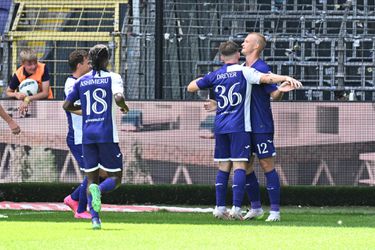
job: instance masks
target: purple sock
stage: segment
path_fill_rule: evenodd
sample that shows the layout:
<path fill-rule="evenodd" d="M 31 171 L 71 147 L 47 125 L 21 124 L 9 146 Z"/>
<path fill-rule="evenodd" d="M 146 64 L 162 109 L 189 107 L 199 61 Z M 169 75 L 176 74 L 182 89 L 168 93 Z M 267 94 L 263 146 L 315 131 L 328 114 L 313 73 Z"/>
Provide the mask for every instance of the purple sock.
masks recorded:
<path fill-rule="evenodd" d="M 101 183 L 100 183 L 99 187 L 101 192 L 104 193 L 109 192 L 115 189 L 116 187 L 116 182 L 114 178 L 109 177 L 106 179 Z"/>
<path fill-rule="evenodd" d="M 226 204 L 226 194 L 228 182 L 229 177 L 230 173 L 219 170 L 217 173 L 215 186 L 216 192 L 216 206 L 225 206 Z"/>
<path fill-rule="evenodd" d="M 245 189 L 247 193 L 249 200 L 251 204 L 251 208 L 256 209 L 257 209 L 261 208 L 260 195 L 259 183 L 255 174 L 255 172 L 253 172 L 248 175 L 246 175 L 246 184 Z"/>
<path fill-rule="evenodd" d="M 80 213 L 86 211 L 87 205 L 87 177 L 85 177 L 81 185 L 80 184 L 79 200 L 77 212 Z"/>
<path fill-rule="evenodd" d="M 71 198 L 76 201 L 79 201 L 79 196 L 81 188 L 81 185 L 79 185 L 71 194 Z"/>
<path fill-rule="evenodd" d="M 233 187 L 232 185 L 233 193 L 233 205 L 237 207 L 241 207 L 243 198 L 244 197 L 246 178 L 246 171 L 242 169 L 237 169 L 234 171 L 233 182 Z"/>
<path fill-rule="evenodd" d="M 267 189 L 270 201 L 271 211 L 279 211 L 280 203 L 280 184 L 279 177 L 275 169 L 267 173 L 265 173 L 266 181 L 267 185 Z"/>
<path fill-rule="evenodd" d="M 89 207 L 90 215 L 91 213 L 92 218 L 99 218 L 99 214 L 93 209 L 92 204 L 92 198 L 91 194 L 87 194 L 87 199 Z"/>

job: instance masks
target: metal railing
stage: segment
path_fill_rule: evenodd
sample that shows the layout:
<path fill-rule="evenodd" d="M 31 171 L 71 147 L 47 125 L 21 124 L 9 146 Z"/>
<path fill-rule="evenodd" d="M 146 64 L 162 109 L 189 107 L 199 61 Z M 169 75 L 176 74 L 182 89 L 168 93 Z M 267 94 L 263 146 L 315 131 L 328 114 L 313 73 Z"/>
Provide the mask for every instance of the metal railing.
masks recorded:
<path fill-rule="evenodd" d="M 120 73 L 120 42 L 119 31 L 122 24 L 120 18 L 120 5 L 128 2 L 121 0 L 100 1 L 96 0 L 87 0 L 71 1 L 65 0 L 53 1 L 27 0 L 29 1 L 17 0 L 15 7 L 15 14 L 12 26 L 9 31 L 5 33 L 5 42 L 8 50 L 11 50 L 11 65 L 5 75 L 10 75 L 16 70 L 19 61 L 18 58 L 19 52 L 24 48 L 32 48 L 36 50 L 41 61 L 47 63 L 51 77 L 51 84 L 55 97 L 62 98 L 62 89 L 66 77 L 71 73 L 67 65 L 67 58 L 70 52 L 76 49 L 87 49 L 98 43 L 104 43 L 111 46 L 112 52 L 112 70 Z"/>

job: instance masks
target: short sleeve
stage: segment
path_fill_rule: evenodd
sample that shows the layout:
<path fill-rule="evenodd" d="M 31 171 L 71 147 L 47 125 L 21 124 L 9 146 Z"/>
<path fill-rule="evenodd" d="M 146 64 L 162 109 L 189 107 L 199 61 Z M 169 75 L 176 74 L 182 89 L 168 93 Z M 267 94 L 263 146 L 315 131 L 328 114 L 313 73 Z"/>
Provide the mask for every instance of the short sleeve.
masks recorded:
<path fill-rule="evenodd" d="M 210 79 L 210 73 L 207 74 L 201 79 L 196 82 L 199 89 L 207 89 L 212 87 L 213 85 L 211 80 Z"/>
<path fill-rule="evenodd" d="M 64 86 L 64 94 L 66 98 L 73 90 L 74 86 L 77 81 L 77 79 L 72 77 L 68 77 Z M 74 103 L 77 105 L 80 105 L 80 100 L 78 100 Z"/>
<path fill-rule="evenodd" d="M 120 75 L 115 73 L 112 73 L 111 76 L 112 80 L 112 84 L 111 89 L 112 87 L 112 93 L 115 94 L 119 93 L 123 94 L 124 90 L 123 83 L 123 81 Z"/>
<path fill-rule="evenodd" d="M 47 65 L 45 65 L 44 72 L 42 76 L 42 82 L 49 81 L 50 79 L 50 77 Z"/>
<path fill-rule="evenodd" d="M 17 74 L 14 74 L 10 81 L 9 86 L 10 89 L 15 90 L 19 87 L 20 83 L 16 75 Z"/>
<path fill-rule="evenodd" d="M 248 84 L 260 84 L 260 81 L 261 73 L 254 69 L 255 68 L 242 67 L 242 71 L 245 78 Z"/>
<path fill-rule="evenodd" d="M 80 81 L 79 81 L 75 83 L 70 93 L 67 95 L 66 100 L 67 101 L 69 101 L 73 103 L 78 100 L 80 99 L 79 92 Z"/>
<path fill-rule="evenodd" d="M 66 80 L 64 87 L 64 92 L 65 96 L 68 96 L 70 92 L 72 92 L 76 79 L 72 78 L 73 77 L 68 77 Z"/>

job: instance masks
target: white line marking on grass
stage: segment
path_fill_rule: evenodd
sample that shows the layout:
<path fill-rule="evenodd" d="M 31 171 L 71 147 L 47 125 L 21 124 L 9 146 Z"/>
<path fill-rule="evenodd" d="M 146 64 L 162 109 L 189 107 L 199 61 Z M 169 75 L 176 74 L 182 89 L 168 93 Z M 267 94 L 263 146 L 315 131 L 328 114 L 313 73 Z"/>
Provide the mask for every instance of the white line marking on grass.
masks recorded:
<path fill-rule="evenodd" d="M 160 206 L 152 205 L 148 206 L 144 205 L 120 205 L 106 204 L 102 204 L 102 211 L 111 212 L 154 212 L 162 210 L 172 212 L 188 212 L 207 213 L 211 213 L 213 210 L 213 208 L 200 208 L 186 207 L 164 206 Z M 4 201 L 0 203 L 0 209 L 23 210 L 46 211 L 70 211 L 70 208 L 62 203 L 32 202 L 14 202 Z"/>
<path fill-rule="evenodd" d="M 19 216 L 24 215 L 28 215 L 43 214 L 50 214 L 57 213 L 59 212 L 51 211 L 32 211 L 28 212 L 21 212 L 13 215 L 17 215 Z"/>

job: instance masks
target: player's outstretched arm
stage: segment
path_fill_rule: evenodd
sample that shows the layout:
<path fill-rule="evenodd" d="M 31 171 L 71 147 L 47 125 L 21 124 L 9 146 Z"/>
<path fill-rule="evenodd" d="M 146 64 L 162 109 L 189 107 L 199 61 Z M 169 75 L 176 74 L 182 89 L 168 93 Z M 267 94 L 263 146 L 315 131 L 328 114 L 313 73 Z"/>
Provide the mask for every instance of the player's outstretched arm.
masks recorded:
<path fill-rule="evenodd" d="M 293 91 L 291 90 L 297 89 L 288 82 L 284 82 L 278 86 L 278 90 L 281 92 L 285 93 L 286 92 Z"/>
<path fill-rule="evenodd" d="M 285 82 L 289 82 L 292 87 L 294 88 L 298 88 L 302 87 L 302 83 L 299 81 L 291 77 L 282 75 L 279 75 L 271 73 L 272 74 L 262 74 L 260 80 L 261 83 L 274 84 L 274 83 Z"/>
<path fill-rule="evenodd" d="M 187 91 L 190 92 L 196 92 L 200 89 L 199 88 L 197 84 L 197 80 L 198 81 L 203 78 L 201 77 L 198 78 L 190 82 L 187 87 Z"/>
<path fill-rule="evenodd" d="M 11 130 L 13 134 L 19 134 L 21 130 L 20 129 L 19 125 L 7 114 L 1 105 L 0 106 L 0 116 L 4 121 L 8 123 L 8 125 Z"/>
<path fill-rule="evenodd" d="M 117 106 L 119 106 L 122 113 L 128 113 L 129 109 L 129 108 L 125 102 L 125 99 L 122 93 L 116 93 L 114 96 L 115 101 Z"/>
<path fill-rule="evenodd" d="M 284 82 L 278 86 L 277 90 L 276 90 L 271 93 L 271 96 L 272 100 L 277 101 L 282 99 L 284 93 L 287 92 L 291 91 L 296 89 L 296 88 L 292 86 L 289 82 Z"/>

